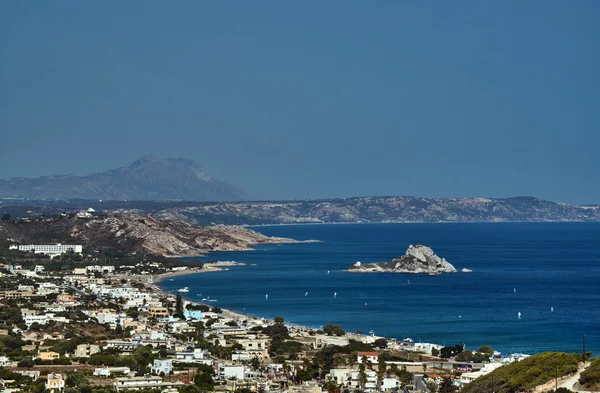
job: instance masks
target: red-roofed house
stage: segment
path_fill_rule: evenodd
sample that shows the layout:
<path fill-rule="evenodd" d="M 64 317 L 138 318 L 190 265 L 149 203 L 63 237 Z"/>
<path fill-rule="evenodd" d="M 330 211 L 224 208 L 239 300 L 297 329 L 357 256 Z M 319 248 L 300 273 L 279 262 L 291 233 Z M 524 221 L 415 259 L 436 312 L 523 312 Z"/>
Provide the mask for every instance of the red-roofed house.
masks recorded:
<path fill-rule="evenodd" d="M 377 364 L 378 362 L 378 356 L 379 356 L 377 352 L 358 352 L 357 355 L 357 363 L 361 363 L 369 361 L 373 364 Z"/>

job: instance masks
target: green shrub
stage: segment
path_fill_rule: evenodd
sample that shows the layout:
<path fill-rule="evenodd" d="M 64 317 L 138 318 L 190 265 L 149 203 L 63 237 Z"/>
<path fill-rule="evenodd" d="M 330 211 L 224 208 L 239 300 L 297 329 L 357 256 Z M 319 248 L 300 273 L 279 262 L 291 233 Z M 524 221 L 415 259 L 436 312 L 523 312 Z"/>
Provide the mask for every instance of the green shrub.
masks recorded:
<path fill-rule="evenodd" d="M 576 372 L 578 368 L 578 362 L 581 358 L 581 354 L 568 354 L 560 352 L 548 352 L 537 355 L 534 355 L 526 359 L 503 366 L 486 375 L 479 378 L 465 386 L 460 393 L 477 393 L 484 392 L 509 393 L 526 390 L 542 384 L 553 379 L 558 375 L 559 377 Z"/>
<path fill-rule="evenodd" d="M 600 384 L 600 358 L 596 358 L 596 359 L 592 361 L 590 365 L 586 370 L 582 372 L 580 376 L 579 383 L 587 388 Z"/>

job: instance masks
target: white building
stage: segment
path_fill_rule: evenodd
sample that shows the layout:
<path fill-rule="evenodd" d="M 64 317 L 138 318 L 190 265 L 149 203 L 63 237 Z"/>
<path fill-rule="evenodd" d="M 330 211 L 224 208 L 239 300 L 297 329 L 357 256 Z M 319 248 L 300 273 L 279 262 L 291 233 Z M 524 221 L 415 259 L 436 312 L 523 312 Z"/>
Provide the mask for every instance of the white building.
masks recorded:
<path fill-rule="evenodd" d="M 241 365 L 223 365 L 218 368 L 218 380 L 225 381 L 234 378 L 238 380 L 243 380 L 245 377 L 245 366 Z"/>
<path fill-rule="evenodd" d="M 394 378 L 383 378 L 381 388 L 381 390 L 385 391 L 394 390 L 398 390 L 399 392 L 400 385 L 400 381 Z"/>
<path fill-rule="evenodd" d="M 146 388 L 154 389 L 158 388 L 159 389 L 184 386 L 183 382 L 171 382 L 163 381 L 161 377 L 155 376 L 144 376 L 142 377 L 134 377 L 116 378 L 116 381 L 114 383 L 115 390 L 118 392 L 122 390 L 136 390 Z"/>
<path fill-rule="evenodd" d="M 104 367 L 102 368 L 96 368 L 94 371 L 94 375 L 99 376 L 104 376 L 109 377 L 113 375 L 114 374 L 119 374 L 126 375 L 130 373 L 131 372 L 129 368 L 130 367 Z"/>
<path fill-rule="evenodd" d="M 69 322 L 68 318 L 55 316 L 53 313 L 48 313 L 44 315 L 32 315 L 24 317 L 24 322 L 29 328 L 33 323 L 37 323 L 41 325 L 45 325 L 51 320 L 58 322 L 62 322 L 67 323 Z"/>
<path fill-rule="evenodd" d="M 460 380 L 461 385 L 467 384 L 478 378 L 491 372 L 504 365 L 501 363 L 491 363 L 485 364 L 482 369 L 476 372 L 470 372 L 462 373 Z"/>
<path fill-rule="evenodd" d="M 56 244 L 52 245 L 18 245 L 20 246 L 12 245 L 8 248 L 13 249 L 18 249 L 19 251 L 32 252 L 36 254 L 46 254 L 54 256 L 69 252 L 72 252 L 80 254 L 82 253 L 82 245 L 71 245 Z"/>
<path fill-rule="evenodd" d="M 172 360 L 171 359 L 161 360 L 156 359 L 150 367 L 152 373 L 161 374 L 159 373 L 164 373 L 164 375 L 169 375 L 173 370 Z"/>

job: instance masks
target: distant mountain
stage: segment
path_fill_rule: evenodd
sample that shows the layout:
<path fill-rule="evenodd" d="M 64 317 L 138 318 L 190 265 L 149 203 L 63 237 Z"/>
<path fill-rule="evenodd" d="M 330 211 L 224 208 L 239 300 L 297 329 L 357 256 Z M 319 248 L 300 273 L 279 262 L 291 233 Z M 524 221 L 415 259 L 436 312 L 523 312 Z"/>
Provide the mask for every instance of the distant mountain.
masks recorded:
<path fill-rule="evenodd" d="M 168 200 L 209 201 L 240 201 L 249 198 L 246 194 L 233 186 L 208 176 L 201 167 L 192 160 L 180 158 L 171 158 L 163 159 L 147 155 L 130 164 L 114 170 L 82 176 L 67 175 L 57 176 L 47 176 L 36 178 L 14 178 L 0 181 L 0 198 L 44 198 L 51 199 L 74 198 L 98 200 Z"/>

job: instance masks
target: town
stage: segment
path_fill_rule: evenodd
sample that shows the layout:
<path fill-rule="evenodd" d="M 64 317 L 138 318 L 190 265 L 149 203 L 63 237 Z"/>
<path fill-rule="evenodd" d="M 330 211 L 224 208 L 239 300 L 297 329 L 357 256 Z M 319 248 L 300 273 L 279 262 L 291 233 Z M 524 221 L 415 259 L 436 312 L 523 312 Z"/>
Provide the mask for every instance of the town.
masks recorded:
<path fill-rule="evenodd" d="M 487 346 L 468 351 L 462 344 L 444 347 L 438 344 L 414 342 L 411 338 L 396 339 L 345 331 L 340 326 L 329 324 L 316 329 L 288 324 L 281 316 L 271 320 L 252 317 L 229 310 L 185 300 L 179 292 L 167 293 L 155 284 L 174 275 L 206 272 L 220 269 L 200 262 L 186 263 L 158 258 L 152 255 L 118 254 L 104 250 L 86 250 L 80 245 L 53 244 L 21 245 L 2 243 L 0 274 L 0 387 L 8 392 L 95 393 L 114 391 L 139 390 L 145 393 L 196 393 L 205 391 L 296 393 L 345 392 L 453 392 L 505 365 L 528 357 L 521 354 L 504 356 Z"/>

